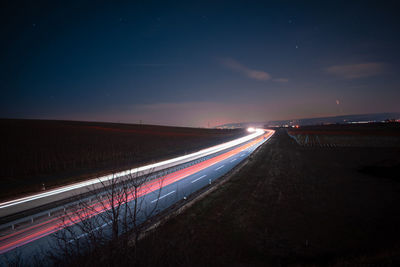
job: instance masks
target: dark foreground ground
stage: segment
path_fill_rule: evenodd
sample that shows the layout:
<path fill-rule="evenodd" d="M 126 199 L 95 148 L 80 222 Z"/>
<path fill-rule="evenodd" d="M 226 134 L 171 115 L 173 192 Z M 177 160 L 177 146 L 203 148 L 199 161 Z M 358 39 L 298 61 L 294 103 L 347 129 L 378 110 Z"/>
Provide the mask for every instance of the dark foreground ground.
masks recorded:
<path fill-rule="evenodd" d="M 138 248 L 137 256 L 140 266 L 271 266 L 300 265 L 387 265 L 398 266 L 400 260 L 400 175 L 387 176 L 364 170 L 374 166 L 389 167 L 381 162 L 390 162 L 397 165 L 400 158 L 400 148 L 368 148 L 344 147 L 340 148 L 302 147 L 286 134 L 286 130 L 279 130 L 269 143 L 263 146 L 249 163 L 221 187 L 183 213 L 172 219 L 142 240 Z M 113 259 L 129 259 L 130 255 L 121 255 Z"/>
<path fill-rule="evenodd" d="M 192 152 L 210 146 L 234 139 L 245 134 L 245 130 L 222 130 L 125 124 L 63 121 L 27 120 L 16 120 L 0 119 L 0 200 L 31 192 L 43 190 L 43 185 L 47 188 L 93 177 L 111 172 L 135 167 Z"/>

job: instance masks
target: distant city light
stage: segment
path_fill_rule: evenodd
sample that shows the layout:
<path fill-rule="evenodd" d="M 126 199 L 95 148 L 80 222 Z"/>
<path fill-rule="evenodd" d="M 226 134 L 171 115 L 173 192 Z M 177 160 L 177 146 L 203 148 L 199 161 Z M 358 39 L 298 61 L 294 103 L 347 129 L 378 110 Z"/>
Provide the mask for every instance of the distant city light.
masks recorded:
<path fill-rule="evenodd" d="M 250 127 L 246 130 L 249 132 L 255 132 L 255 128 L 251 127 Z"/>

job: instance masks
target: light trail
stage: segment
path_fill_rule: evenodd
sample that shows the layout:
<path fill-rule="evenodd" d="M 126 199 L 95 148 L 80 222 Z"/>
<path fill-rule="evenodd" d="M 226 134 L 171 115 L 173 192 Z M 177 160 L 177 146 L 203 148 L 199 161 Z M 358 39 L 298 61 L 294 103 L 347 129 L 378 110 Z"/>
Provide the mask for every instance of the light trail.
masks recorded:
<path fill-rule="evenodd" d="M 192 160 L 212 154 L 238 145 L 251 140 L 264 134 L 264 130 L 257 129 L 254 133 L 225 143 L 201 150 L 197 152 L 182 156 L 160 162 L 124 171 L 113 174 L 100 177 L 66 186 L 50 190 L 46 192 L 36 194 L 0 203 L 0 209 L 14 206 L 35 200 L 56 195 L 62 193 L 89 186 L 104 183 L 112 179 L 134 174 L 139 174 L 150 170 L 154 171 L 169 168 L 177 165 L 183 163 L 182 161 L 190 159 Z"/>
<path fill-rule="evenodd" d="M 52 218 L 47 221 L 22 229 L 0 238 L 0 254 L 5 253 L 15 248 L 34 241 L 64 228 L 88 219 L 112 208 L 112 204 L 107 200 L 99 202 L 94 202 L 86 208 L 82 208 L 55 218 Z M 268 138 L 273 135 L 274 131 L 268 131 L 268 133 L 263 136 L 225 153 L 186 168 L 151 181 L 140 188 L 135 195 L 132 190 L 128 199 L 128 202 L 160 189 L 165 186 L 169 185 L 196 173 L 240 153 L 263 140 Z M 175 192 L 173 191 L 162 197 L 164 197 Z M 198 179 L 205 177 L 204 175 Z"/>

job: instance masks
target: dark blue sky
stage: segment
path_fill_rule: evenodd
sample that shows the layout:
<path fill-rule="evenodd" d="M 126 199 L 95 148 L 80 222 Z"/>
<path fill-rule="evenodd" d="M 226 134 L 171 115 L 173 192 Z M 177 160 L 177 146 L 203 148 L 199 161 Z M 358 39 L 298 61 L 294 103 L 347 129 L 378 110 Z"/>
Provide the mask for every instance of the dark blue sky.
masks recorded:
<path fill-rule="evenodd" d="M 400 87 L 400 43 L 398 6 L 388 1 L 351 1 L 339 2 L 267 1 L 158 2 L 144 1 L 129 3 L 70 1 L 34 2 L 6 1 L 1 8 L 0 81 L 1 90 L 0 117 L 88 120 L 154 123 L 158 124 L 196 126 L 216 125 L 230 122 L 257 121 L 363 113 L 399 111 Z"/>

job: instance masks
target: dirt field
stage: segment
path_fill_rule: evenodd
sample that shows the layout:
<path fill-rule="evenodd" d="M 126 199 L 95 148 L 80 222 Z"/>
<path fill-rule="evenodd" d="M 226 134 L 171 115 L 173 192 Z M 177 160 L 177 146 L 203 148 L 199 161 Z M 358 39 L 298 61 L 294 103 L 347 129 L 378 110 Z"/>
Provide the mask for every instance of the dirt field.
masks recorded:
<path fill-rule="evenodd" d="M 110 172 L 134 167 L 195 151 L 203 148 L 230 140 L 246 134 L 244 130 L 219 130 L 124 124 L 59 121 L 19 120 L 0 120 L 0 136 L 1 140 L 0 153 L 1 166 L 0 171 L 0 199 L 5 199 L 20 194 L 41 190 L 44 183 L 46 188 L 79 180 Z"/>
<path fill-rule="evenodd" d="M 166 223 L 144 239 L 140 244 L 138 253 L 141 266 L 231 266 L 342 265 L 387 265 L 398 266 L 400 260 L 400 176 L 396 175 L 400 161 L 400 148 L 364 147 L 339 147 L 335 148 L 317 147 L 310 148 L 301 146 L 288 136 L 286 130 L 279 130 L 269 143 L 263 146 L 254 158 L 225 184 L 189 209 Z"/>
<path fill-rule="evenodd" d="M 288 133 L 298 144 L 303 146 L 338 147 L 336 146 L 345 147 L 400 147 L 400 123 L 369 123 L 365 124 L 358 124 L 336 125 L 337 124 L 322 126 L 303 126 L 299 128 L 289 128 Z"/>

